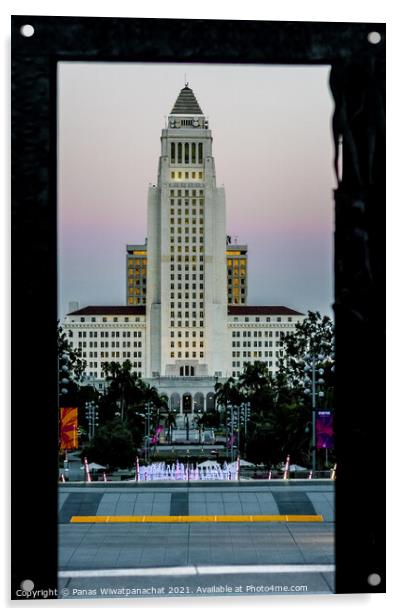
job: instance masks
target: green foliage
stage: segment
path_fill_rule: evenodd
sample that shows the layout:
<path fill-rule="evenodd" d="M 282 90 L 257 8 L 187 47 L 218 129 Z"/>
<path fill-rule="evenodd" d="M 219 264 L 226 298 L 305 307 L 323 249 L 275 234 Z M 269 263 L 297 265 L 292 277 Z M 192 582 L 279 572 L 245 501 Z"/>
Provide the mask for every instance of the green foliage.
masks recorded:
<path fill-rule="evenodd" d="M 66 335 L 59 323 L 57 325 L 57 347 L 59 371 L 59 407 L 78 407 L 78 424 L 87 428 L 87 421 L 85 415 L 85 401 L 97 401 L 98 395 L 94 388 L 82 384 L 82 378 L 86 363 L 82 358 L 78 350 L 73 348 Z M 60 380 L 64 378 L 68 379 L 68 384 L 63 384 Z M 61 370 L 62 366 L 66 366 L 66 371 Z M 62 393 L 62 389 L 66 389 L 68 393 Z"/>
<path fill-rule="evenodd" d="M 57 327 L 57 349 L 59 362 L 64 355 L 68 358 L 66 363 L 69 371 L 69 377 L 72 381 L 79 382 L 81 379 L 87 363 L 82 359 L 78 350 L 73 348 L 70 342 L 68 341 L 67 336 L 58 322 Z"/>
<path fill-rule="evenodd" d="M 89 462 L 95 462 L 107 466 L 111 469 L 120 468 L 126 468 L 134 465 L 137 453 L 137 449 L 133 441 L 131 431 L 117 418 L 101 426 L 98 430 L 93 440 L 82 452 L 82 459 L 86 456 Z"/>
<path fill-rule="evenodd" d="M 262 463 L 269 467 L 275 466 L 285 462 L 288 453 L 292 462 L 302 465 L 308 465 L 310 457 L 309 447 L 310 441 L 310 435 L 307 428 L 310 415 L 308 410 L 297 405 L 291 405 L 277 404 L 259 421 L 251 423 L 249 438 L 247 442 L 247 459 L 258 464 Z"/>

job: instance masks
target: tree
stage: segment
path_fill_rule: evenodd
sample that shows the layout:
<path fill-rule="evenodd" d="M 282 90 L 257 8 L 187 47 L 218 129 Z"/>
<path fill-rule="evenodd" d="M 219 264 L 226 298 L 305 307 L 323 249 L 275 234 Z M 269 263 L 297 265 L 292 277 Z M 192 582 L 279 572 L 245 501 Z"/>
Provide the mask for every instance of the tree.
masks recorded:
<path fill-rule="evenodd" d="M 304 465 L 309 462 L 309 433 L 307 429 L 309 414 L 305 408 L 296 405 L 277 404 L 265 416 L 261 421 L 253 424 L 247 444 L 247 458 L 256 463 L 262 463 L 269 468 L 283 463 L 289 453 L 293 463 Z"/>
<path fill-rule="evenodd" d="M 165 419 L 165 426 L 168 432 L 168 440 L 171 445 L 172 441 L 172 436 L 173 430 L 176 426 L 176 415 L 177 415 L 176 411 L 170 410 L 168 410 Z"/>
<path fill-rule="evenodd" d="M 242 392 L 243 400 L 247 400 L 250 405 L 251 417 L 256 416 L 263 417 L 267 410 L 273 407 L 274 403 L 274 399 L 273 382 L 268 370 L 267 363 L 258 361 L 254 363 L 246 363 L 242 373 L 239 378 L 239 384 Z"/>
<path fill-rule="evenodd" d="M 58 385 L 59 389 L 59 407 L 70 406 L 81 406 L 81 391 L 80 382 L 87 363 L 81 357 L 79 350 L 74 349 L 68 340 L 66 335 L 58 321 L 57 328 L 57 345 L 58 361 L 59 381 Z"/>
<path fill-rule="evenodd" d="M 133 440 L 130 430 L 123 424 L 119 418 L 115 418 L 99 428 L 93 440 L 82 452 L 82 459 L 86 456 L 89 462 L 95 462 L 112 468 L 125 468 L 133 466 L 135 458 L 137 454 L 137 448 Z"/>
<path fill-rule="evenodd" d="M 223 406 L 226 412 L 229 405 L 239 405 L 244 399 L 244 397 L 240 386 L 233 377 L 231 377 L 221 384 L 221 382 L 217 382 L 214 387 L 215 391 L 215 401 L 217 406 Z"/>
<path fill-rule="evenodd" d="M 327 390 L 333 388 L 334 380 L 332 367 L 334 363 L 334 327 L 333 322 L 327 315 L 321 316 L 319 312 L 308 311 L 307 318 L 300 322 L 296 323 L 294 332 L 283 337 L 282 341 L 285 357 L 280 366 L 280 377 L 287 380 L 290 386 L 301 396 L 304 388 L 304 381 L 306 372 L 305 368 L 310 365 L 312 357 L 316 358 L 325 372 L 324 377 Z"/>
<path fill-rule="evenodd" d="M 98 392 L 92 387 L 82 383 L 86 363 L 81 356 L 80 350 L 74 349 L 67 337 L 66 333 L 62 328 L 58 321 L 57 326 L 57 342 L 58 364 L 59 381 L 58 385 L 59 391 L 59 407 L 74 407 L 78 408 L 78 419 L 79 431 L 86 433 L 88 430 L 87 419 L 85 415 L 85 403 L 89 401 L 97 401 L 98 397 Z"/>

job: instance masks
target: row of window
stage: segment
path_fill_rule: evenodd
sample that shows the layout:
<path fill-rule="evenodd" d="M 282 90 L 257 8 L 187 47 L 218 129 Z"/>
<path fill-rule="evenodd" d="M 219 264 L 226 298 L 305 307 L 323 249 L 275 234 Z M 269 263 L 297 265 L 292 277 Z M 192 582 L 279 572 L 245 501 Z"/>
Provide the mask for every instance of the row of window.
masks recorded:
<path fill-rule="evenodd" d="M 182 227 L 171 227 L 170 230 L 171 235 L 175 235 L 176 232 L 180 237 L 182 233 Z M 202 234 L 204 233 L 204 229 L 203 227 L 199 227 L 198 231 L 196 226 L 191 229 L 192 234 L 197 235 L 197 233 Z M 184 227 L 184 233 L 186 236 L 190 235 L 190 227 Z"/>
<path fill-rule="evenodd" d="M 187 189 L 184 190 L 180 189 L 170 189 L 170 197 L 189 197 L 190 195 L 190 191 Z M 202 189 L 192 189 L 191 191 L 191 196 L 194 197 L 198 197 L 196 196 L 203 197 L 204 195 L 204 190 Z"/>
<path fill-rule="evenodd" d="M 171 345 L 170 343 L 171 348 L 176 348 L 174 347 L 180 348 L 183 346 L 186 348 L 190 348 L 190 342 L 185 340 L 184 345 L 183 345 L 182 341 L 171 341 Z M 197 343 L 197 341 L 192 341 L 191 346 L 194 348 L 198 347 L 203 348 L 204 344 L 202 340 Z"/>
<path fill-rule="evenodd" d="M 133 295 L 142 297 L 146 295 L 146 288 L 144 287 L 138 287 L 132 288 L 134 287 L 129 287 L 128 294 L 129 292 L 129 295 L 133 296 Z"/>
<path fill-rule="evenodd" d="M 192 255 L 190 260 L 194 263 L 196 263 L 198 259 L 200 263 L 202 263 L 204 259 L 204 255 Z M 177 263 L 181 263 L 183 260 L 183 256 L 181 255 L 173 255 L 172 253 L 171 258 L 171 262 L 173 262 L 177 261 Z M 184 258 L 184 262 L 189 263 L 190 259 L 189 255 L 185 255 Z"/>
<path fill-rule="evenodd" d="M 177 309 L 175 310 L 182 311 L 184 307 L 187 311 L 189 308 L 189 302 L 184 302 L 184 306 L 183 307 L 183 302 L 179 302 L 175 304 L 175 302 L 171 302 L 170 306 L 171 310 Z M 197 307 L 197 302 L 192 302 L 192 308 L 194 309 L 203 310 L 204 306 L 204 302 L 199 302 L 198 306 Z"/>
<path fill-rule="evenodd" d="M 203 172 L 202 171 L 196 172 L 192 172 L 172 171 L 170 176 L 172 180 L 179 179 L 184 179 L 203 180 L 204 176 Z"/>
<path fill-rule="evenodd" d="M 272 367 L 274 366 L 278 368 L 280 364 L 279 365 L 279 361 L 274 361 L 276 362 L 270 361 L 266 361 L 268 362 L 264 362 L 269 366 L 267 367 Z M 240 361 L 233 361 L 232 363 L 232 367 L 242 367 L 242 362 Z M 258 356 L 261 357 L 261 355 Z M 256 358 L 256 355 L 255 356 Z"/>
<path fill-rule="evenodd" d="M 133 343 L 122 341 L 121 348 L 141 348 L 143 343 L 134 341 Z M 99 347 L 100 348 L 120 348 L 120 343 L 121 342 L 116 342 L 112 341 L 111 343 L 101 341 Z M 98 348 L 98 343 L 89 341 L 88 346 L 86 341 L 78 341 L 78 348 L 93 348 Z"/>
<path fill-rule="evenodd" d="M 238 331 L 232 331 L 232 338 L 239 337 L 246 337 L 263 337 L 263 333 L 265 337 L 274 337 L 273 335 L 274 333 L 276 338 L 283 338 L 285 334 L 281 331 L 266 331 L 256 330 L 252 331 L 250 330 L 246 330 L 242 332 Z"/>
<path fill-rule="evenodd" d="M 177 280 L 180 281 L 182 280 L 182 275 L 181 273 L 177 273 L 175 274 L 171 274 L 170 277 L 171 281 Z M 199 274 L 198 275 L 198 279 L 201 281 L 203 281 L 203 274 L 201 273 Z M 192 274 L 192 280 L 195 281 L 197 280 L 197 274 Z M 184 280 L 189 281 L 189 274 L 185 274 L 184 276 Z"/>
<path fill-rule="evenodd" d="M 174 225 L 176 220 L 176 224 L 180 225 L 182 224 L 186 225 L 193 224 L 197 224 L 197 220 L 196 219 L 197 217 L 194 213 L 192 219 L 187 213 L 183 219 L 181 215 L 182 214 L 176 213 L 178 214 L 176 218 L 175 218 L 173 213 L 171 211 L 170 225 Z M 204 225 L 204 221 L 203 217 L 204 213 L 205 212 L 201 211 L 199 213 L 199 217 L 198 221 L 200 225 Z M 190 222 L 191 219 L 191 224 Z"/>
<path fill-rule="evenodd" d="M 170 321 L 170 326 L 171 328 L 176 327 L 180 328 L 183 327 L 187 328 L 190 327 L 194 328 L 199 327 L 201 328 L 205 326 L 204 325 L 203 321 L 199 321 L 197 324 L 197 321 L 191 321 L 191 325 L 190 326 L 190 321 L 184 321 L 184 322 L 180 320 L 181 321 L 174 322 L 176 321 Z"/>
<path fill-rule="evenodd" d="M 80 322 L 93 322 L 91 323 L 98 322 L 128 322 L 132 321 L 139 322 L 141 321 L 140 317 L 135 317 L 134 319 L 129 317 L 120 318 L 118 317 L 103 317 L 99 318 L 93 317 L 88 318 L 84 317 L 80 317 Z M 71 319 L 71 322 L 75 322 L 75 319 Z"/>
<path fill-rule="evenodd" d="M 173 245 L 173 243 L 170 247 L 170 252 L 171 254 L 175 253 L 180 255 L 183 251 L 182 249 L 182 245 Z M 196 245 L 192 245 L 192 249 L 191 252 L 197 252 L 197 247 L 198 249 L 198 253 L 200 253 L 204 252 L 204 246 L 199 244 L 198 248 Z M 184 246 L 184 250 L 185 254 L 190 252 L 189 246 Z"/>
<path fill-rule="evenodd" d="M 234 279 L 228 279 L 228 286 L 231 287 L 237 287 L 244 286 L 245 284 L 245 279 L 232 278 Z"/>
<path fill-rule="evenodd" d="M 253 317 L 252 320 L 256 322 L 261 322 L 261 321 L 260 317 Z M 246 316 L 247 317 L 241 318 L 241 320 L 246 322 L 250 322 L 250 318 Z M 265 321 L 267 322 L 271 322 L 271 317 L 265 317 Z M 276 322 L 280 322 L 282 321 L 282 317 L 276 317 Z M 239 317 L 234 317 L 233 321 L 237 322 L 239 321 Z M 287 322 L 292 322 L 292 317 L 287 317 Z"/>
<path fill-rule="evenodd" d="M 273 355 L 274 351 L 264 351 L 264 355 L 261 351 L 255 352 L 257 351 L 250 352 L 252 351 L 243 351 L 243 352 L 242 356 L 240 351 L 237 351 L 232 353 L 232 357 L 263 357 L 261 356 L 268 357 L 283 357 L 284 355 L 282 351 L 275 351 L 275 355 Z"/>
<path fill-rule="evenodd" d="M 190 269 L 194 272 L 203 272 L 203 264 L 199 264 L 197 268 L 197 264 L 193 263 Z M 182 265 L 180 264 L 177 265 L 171 264 L 170 269 L 172 271 L 176 271 L 181 272 L 182 270 Z M 184 271 L 188 272 L 190 268 L 188 264 L 184 266 Z"/>
<path fill-rule="evenodd" d="M 170 162 L 173 164 L 202 164 L 203 160 L 203 143 L 201 142 L 196 143 L 194 142 L 191 143 L 171 142 L 170 147 Z"/>
<path fill-rule="evenodd" d="M 239 341 L 232 341 L 232 346 L 233 348 L 246 347 L 251 347 L 251 341 L 243 341 L 243 344 Z M 276 345 L 271 341 L 269 341 L 269 342 L 265 340 L 263 346 L 262 341 L 254 341 L 253 344 L 254 347 L 271 347 Z M 278 341 L 278 345 L 281 345 L 282 343 Z"/>
<path fill-rule="evenodd" d="M 191 202 L 191 206 L 194 208 L 198 205 L 200 207 L 199 212 L 200 215 L 202 213 L 202 209 L 205 203 L 204 198 L 194 198 L 176 199 L 170 198 L 170 205 L 173 206 L 170 213 L 175 214 L 180 216 L 182 214 L 182 210 L 180 209 L 183 205 L 187 208 L 190 206 L 190 200 Z M 192 209 L 192 214 L 194 217 L 197 213 L 196 209 Z M 189 215 L 189 209 L 184 210 L 185 215 Z M 178 207 L 179 209 L 175 212 L 174 207 Z"/>
<path fill-rule="evenodd" d="M 195 236 L 192 237 L 191 242 L 193 244 L 203 244 L 204 240 L 204 237 L 200 235 L 199 237 Z M 179 244 L 183 243 L 182 237 L 181 235 L 175 238 L 173 233 L 172 233 L 170 238 L 170 242 L 173 243 Z M 184 242 L 185 244 L 190 243 L 190 238 L 187 234 L 184 238 Z M 174 248 L 175 247 L 171 246 L 171 252 L 174 252 Z M 197 247 L 193 246 L 193 252 L 196 252 L 196 248 Z M 199 249 L 201 252 L 202 248 L 200 245 Z"/>
<path fill-rule="evenodd" d="M 201 351 L 198 353 L 194 351 L 190 353 L 189 351 L 185 351 L 185 352 L 180 351 L 174 352 L 176 351 L 171 351 L 170 356 L 172 358 L 191 358 L 189 357 L 195 358 L 200 357 L 198 358 L 202 358 L 204 357 L 204 353 L 205 352 Z"/>
<path fill-rule="evenodd" d="M 133 357 L 137 358 L 138 357 L 142 357 L 142 352 L 140 351 L 136 351 L 128 352 L 126 351 L 122 353 L 122 357 L 125 358 L 129 357 Z M 98 356 L 103 357 L 108 356 L 108 353 L 102 352 L 101 351 L 99 355 L 97 351 L 90 351 L 87 355 L 91 358 L 97 358 Z M 82 354 L 86 356 L 87 356 L 86 352 Z"/>
<path fill-rule="evenodd" d="M 124 332 L 116 331 L 99 331 L 101 332 L 95 331 L 90 331 L 88 337 L 93 338 L 97 338 L 99 333 L 99 337 L 104 338 L 119 338 L 121 333 L 123 338 L 127 337 L 128 338 L 132 337 L 135 338 L 142 338 L 142 331 L 122 331 Z M 87 332 L 85 331 L 78 331 L 78 338 L 87 338 Z M 70 329 L 69 337 L 73 337 L 73 333 Z"/>
<path fill-rule="evenodd" d="M 176 293 L 171 293 L 171 295 L 170 299 L 182 300 L 182 295 L 183 295 L 181 291 L 180 291 Z M 190 294 L 187 290 L 184 294 L 184 299 L 190 299 Z M 197 300 L 197 295 L 194 291 L 191 295 L 191 299 L 193 300 Z M 203 300 L 204 296 L 202 292 L 200 293 L 199 294 L 199 300 Z"/>
<path fill-rule="evenodd" d="M 138 258 L 132 259 L 134 258 L 128 258 L 128 266 L 132 267 L 133 266 L 135 265 L 136 267 L 136 271 L 139 267 L 143 267 L 145 269 L 147 262 L 147 258 L 143 257 L 145 258 Z"/>
<path fill-rule="evenodd" d="M 175 337 L 175 335 L 180 338 L 181 337 L 183 332 L 181 331 L 176 331 L 176 333 L 173 329 L 170 333 L 171 338 L 172 337 Z M 190 337 L 190 333 L 187 329 L 184 333 L 184 337 Z M 197 331 L 192 331 L 192 337 L 196 337 L 197 335 Z M 200 331 L 199 334 L 200 337 L 203 337 L 203 331 Z"/>
<path fill-rule="evenodd" d="M 86 371 L 87 376 L 97 379 L 99 378 L 104 380 L 105 376 L 104 372 L 97 373 L 99 372 L 90 371 Z M 143 372 L 139 371 L 133 371 L 133 375 L 137 378 L 141 378 Z M 104 384 L 101 383 L 97 384 L 97 388 L 101 390 L 103 389 L 103 385 Z"/>
<path fill-rule="evenodd" d="M 227 258 L 227 263 L 230 268 L 233 266 L 234 269 L 238 269 L 241 265 L 242 268 L 245 268 L 247 263 L 246 259 L 239 259 Z"/>

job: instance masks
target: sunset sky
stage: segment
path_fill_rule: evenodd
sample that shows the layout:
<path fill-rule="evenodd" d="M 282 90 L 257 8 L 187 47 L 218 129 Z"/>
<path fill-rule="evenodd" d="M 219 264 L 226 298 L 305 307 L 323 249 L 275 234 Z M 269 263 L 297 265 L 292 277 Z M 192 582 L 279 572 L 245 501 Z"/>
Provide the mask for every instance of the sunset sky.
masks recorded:
<path fill-rule="evenodd" d="M 58 118 L 59 175 L 58 180 L 59 254 L 59 315 L 62 319 L 70 301 L 79 301 L 81 307 L 96 304 L 125 305 L 125 246 L 129 243 L 143 243 L 146 235 L 147 190 L 149 184 L 156 183 L 161 131 L 186 78 L 210 124 L 218 184 L 226 187 L 227 233 L 249 247 L 249 305 L 284 305 L 301 311 L 316 310 L 332 316 L 333 286 L 333 211 L 332 194 L 335 184 L 332 162 L 331 120 L 333 105 L 328 86 L 329 67 L 87 63 L 59 63 Z"/>

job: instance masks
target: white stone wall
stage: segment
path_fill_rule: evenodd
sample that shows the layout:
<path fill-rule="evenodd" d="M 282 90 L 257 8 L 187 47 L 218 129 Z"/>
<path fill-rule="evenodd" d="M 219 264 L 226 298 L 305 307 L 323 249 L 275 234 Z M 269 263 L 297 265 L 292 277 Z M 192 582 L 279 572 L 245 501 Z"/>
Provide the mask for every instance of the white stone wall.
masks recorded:
<path fill-rule="evenodd" d="M 160 200 L 160 189 L 154 186 L 150 186 L 148 192 L 148 199 L 147 248 L 147 283 L 146 306 L 146 363 L 145 372 L 146 376 L 151 376 L 155 372 L 160 372 L 161 352 L 160 344 L 161 330 L 161 303 L 162 299 L 161 284 L 161 233 Z"/>
<path fill-rule="evenodd" d="M 81 356 L 87 363 L 85 374 L 89 379 L 102 380 L 103 376 L 102 363 L 107 362 L 116 362 L 122 364 L 125 360 L 130 360 L 134 369 L 140 377 L 145 376 L 146 354 L 146 325 L 144 316 L 95 316 L 67 315 L 63 325 L 63 329 L 70 344 L 77 350 L 81 350 Z"/>
<path fill-rule="evenodd" d="M 268 369 L 273 375 L 277 372 L 281 358 L 285 358 L 280 336 L 294 332 L 296 323 L 304 319 L 303 315 L 271 315 L 250 315 L 228 316 L 228 340 L 230 347 L 231 362 L 230 375 L 237 377 L 243 370 L 245 364 L 260 361 L 267 363 Z"/>

